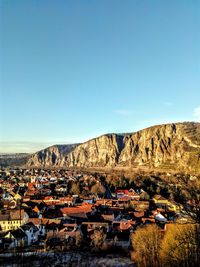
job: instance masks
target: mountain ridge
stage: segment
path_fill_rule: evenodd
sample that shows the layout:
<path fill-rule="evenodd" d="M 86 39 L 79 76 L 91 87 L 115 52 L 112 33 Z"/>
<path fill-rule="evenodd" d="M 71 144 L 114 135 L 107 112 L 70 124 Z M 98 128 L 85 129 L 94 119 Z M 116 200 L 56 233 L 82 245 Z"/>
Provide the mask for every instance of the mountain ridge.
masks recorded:
<path fill-rule="evenodd" d="M 25 166 L 30 167 L 50 167 L 83 168 L 139 168 L 160 169 L 167 170 L 167 169 L 183 171 L 200 171 L 200 123 L 196 122 L 180 122 L 178 123 L 172 123 L 157 125 L 145 128 L 136 132 L 119 134 L 114 133 L 104 134 L 98 137 L 89 140 L 83 143 L 64 145 L 54 145 L 28 156 L 26 161 Z"/>

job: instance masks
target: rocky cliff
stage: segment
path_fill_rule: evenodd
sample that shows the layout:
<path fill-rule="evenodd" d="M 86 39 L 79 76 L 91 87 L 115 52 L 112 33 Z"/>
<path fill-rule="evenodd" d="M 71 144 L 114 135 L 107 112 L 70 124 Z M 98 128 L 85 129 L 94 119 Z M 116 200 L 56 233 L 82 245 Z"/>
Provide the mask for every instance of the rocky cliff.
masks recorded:
<path fill-rule="evenodd" d="M 68 165 L 66 166 L 73 167 L 114 167 L 118 162 L 121 153 L 124 146 L 124 142 L 123 141 L 124 137 L 123 135 L 111 134 L 107 134 L 91 140 L 82 144 L 78 146 L 70 153 L 68 155 L 66 158 L 62 163 L 63 166 Z"/>
<path fill-rule="evenodd" d="M 79 145 L 80 144 L 71 144 L 67 145 L 54 145 L 45 149 L 35 153 L 28 157 L 27 156 L 27 160 L 26 165 L 28 166 L 43 167 L 60 166 L 63 159 Z"/>
<path fill-rule="evenodd" d="M 40 151 L 30 156 L 27 161 L 27 166 L 34 166 L 38 167 L 47 166 L 75 167 L 92 168 L 97 168 L 101 167 L 106 168 L 120 167 L 131 168 L 149 168 L 153 169 L 157 168 L 165 170 L 179 170 L 200 171 L 200 123 L 185 122 L 187 123 L 166 124 L 150 127 L 134 133 L 128 134 L 106 134 L 88 141 L 82 144 L 55 146 Z"/>
<path fill-rule="evenodd" d="M 118 164 L 125 166 L 144 166 L 154 168 L 167 169 L 190 170 L 200 170 L 200 123 L 179 123 L 175 124 L 169 124 L 151 127 L 130 135 L 126 135 L 124 139 L 124 148 L 119 158 Z"/>

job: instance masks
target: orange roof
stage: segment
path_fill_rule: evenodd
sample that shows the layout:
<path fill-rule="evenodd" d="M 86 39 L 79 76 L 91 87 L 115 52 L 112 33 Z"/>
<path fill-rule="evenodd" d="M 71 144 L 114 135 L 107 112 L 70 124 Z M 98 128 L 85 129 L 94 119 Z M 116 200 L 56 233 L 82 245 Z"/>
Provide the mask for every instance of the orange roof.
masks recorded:
<path fill-rule="evenodd" d="M 32 222 L 34 225 L 46 225 L 48 223 L 49 219 L 41 218 L 42 219 L 38 218 L 30 218 L 29 217 L 28 222 Z"/>
<path fill-rule="evenodd" d="M 72 201 L 74 199 L 71 197 L 61 197 L 60 196 L 59 201 Z"/>
<path fill-rule="evenodd" d="M 44 200 L 53 200 L 53 197 L 51 196 L 46 196 L 45 195 Z"/>
<path fill-rule="evenodd" d="M 124 221 L 126 222 L 120 222 L 120 230 L 127 230 L 131 227 L 131 223 L 128 221 Z"/>
<path fill-rule="evenodd" d="M 57 219 L 49 219 L 48 224 L 54 223 L 55 224 L 60 224 L 61 222 L 61 220 Z"/>
<path fill-rule="evenodd" d="M 83 213 L 87 213 L 92 211 L 92 209 L 93 205 L 91 204 L 86 204 L 84 205 L 83 203 L 83 205 L 72 207 L 66 207 L 61 209 L 61 212 L 64 214 L 68 214 Z"/>
<path fill-rule="evenodd" d="M 39 211 L 39 210 L 37 206 L 35 206 L 33 210 L 34 212 L 38 213 Z"/>
<path fill-rule="evenodd" d="M 62 225 L 65 227 L 77 227 L 77 224 L 75 223 L 67 223 Z"/>
<path fill-rule="evenodd" d="M 109 221 L 113 221 L 115 217 L 114 218 L 114 214 L 108 214 L 110 215 L 104 214 L 100 215 L 102 216 L 104 220 Z"/>
<path fill-rule="evenodd" d="M 36 183 L 28 183 L 28 190 L 35 190 L 35 187 Z"/>

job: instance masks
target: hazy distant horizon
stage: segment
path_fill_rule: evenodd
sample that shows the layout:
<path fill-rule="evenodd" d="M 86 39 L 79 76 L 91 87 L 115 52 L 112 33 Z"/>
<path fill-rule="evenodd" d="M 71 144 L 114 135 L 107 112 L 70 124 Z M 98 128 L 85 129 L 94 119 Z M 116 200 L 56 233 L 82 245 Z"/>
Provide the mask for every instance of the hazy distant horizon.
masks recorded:
<path fill-rule="evenodd" d="M 200 1 L 146 1 L 118 0 L 76 1 L 52 0 L 46 1 L 22 0 L 14 1 L 9 0 L 0 2 L 1 21 L 0 38 L 0 96 L 1 100 L 0 111 L 0 153 L 31 153 L 57 143 L 71 143 L 82 142 L 105 133 L 115 132 L 115 133 L 136 131 L 146 127 L 167 122 L 194 121 L 200 121 L 200 18 Z"/>

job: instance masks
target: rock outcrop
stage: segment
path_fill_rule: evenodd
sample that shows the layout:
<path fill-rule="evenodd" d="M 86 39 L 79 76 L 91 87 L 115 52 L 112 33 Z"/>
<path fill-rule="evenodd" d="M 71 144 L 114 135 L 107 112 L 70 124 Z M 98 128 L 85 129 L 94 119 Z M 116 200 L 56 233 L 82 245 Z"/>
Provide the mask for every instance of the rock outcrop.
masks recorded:
<path fill-rule="evenodd" d="M 45 149 L 35 153 L 28 157 L 27 160 L 26 164 L 27 166 L 42 167 L 51 167 L 60 166 L 63 159 L 79 145 L 80 144 L 70 144 L 68 145 L 54 145 L 49 147 Z"/>
<path fill-rule="evenodd" d="M 72 167 L 114 167 L 117 163 L 124 145 L 123 141 L 124 137 L 123 135 L 111 134 L 107 134 L 91 140 L 82 144 L 77 147 L 70 153 L 68 155 L 65 160 L 65 161 L 62 162 L 62 165 Z"/>
<path fill-rule="evenodd" d="M 168 170 L 191 171 L 200 171 L 200 123 L 186 122 L 184 123 L 168 124 L 155 126 L 130 134 L 106 134 L 88 141 L 82 144 L 68 145 L 56 145 L 40 151 L 28 157 L 27 162 L 28 166 L 42 167 L 53 166 L 63 167 L 94 168 L 112 168 L 116 167 L 131 168 L 143 168 Z"/>
<path fill-rule="evenodd" d="M 200 123 L 178 123 L 176 124 L 169 124 L 151 127 L 130 135 L 125 136 L 124 141 L 124 148 L 119 158 L 118 165 L 137 167 L 138 166 L 144 166 L 153 168 L 181 170 L 200 170 Z"/>

